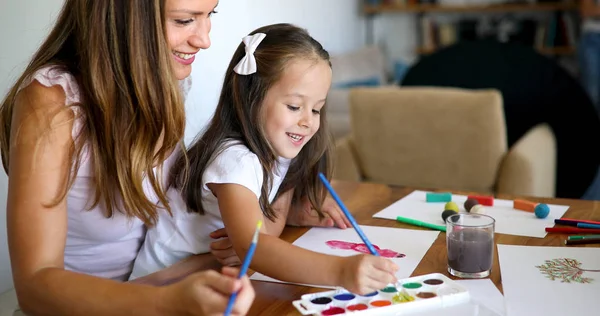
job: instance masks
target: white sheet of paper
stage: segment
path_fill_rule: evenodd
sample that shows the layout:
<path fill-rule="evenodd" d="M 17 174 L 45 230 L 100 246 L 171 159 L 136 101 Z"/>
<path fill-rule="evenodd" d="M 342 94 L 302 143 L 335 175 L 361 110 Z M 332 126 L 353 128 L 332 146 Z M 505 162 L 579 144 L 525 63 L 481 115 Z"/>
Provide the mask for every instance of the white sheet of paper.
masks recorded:
<path fill-rule="evenodd" d="M 404 314 L 399 315 L 422 316 L 487 316 L 504 316 L 504 314 L 500 314 L 494 311 L 489 309 L 484 305 L 478 304 L 479 303 L 468 302 L 468 303 L 451 306 L 440 308 L 432 308 L 428 310 L 420 312 L 411 312 Z"/>
<path fill-rule="evenodd" d="M 486 214 L 492 217 L 496 220 L 495 227 L 495 232 L 505 234 L 543 238 L 546 236 L 545 228 L 554 226 L 554 220 L 562 217 L 569 207 L 564 205 L 548 204 L 550 211 L 549 215 L 543 219 L 538 218 L 532 213 L 514 209 L 512 200 L 494 199 L 494 206 L 485 206 Z M 395 220 L 399 216 L 406 217 L 438 225 L 445 225 L 441 215 L 444 210 L 445 202 L 430 203 L 426 202 L 426 191 L 421 191 L 417 190 L 394 203 L 381 211 L 372 216 L 376 218 L 382 218 Z M 465 211 L 463 206 L 468 196 L 453 194 L 452 199 L 459 207 L 461 212 Z"/>
<path fill-rule="evenodd" d="M 502 294 L 490 279 L 480 279 L 478 280 L 454 280 L 458 283 L 466 287 L 468 290 L 473 301 L 482 305 L 493 311 L 499 315 L 505 315 L 504 297 Z"/>
<path fill-rule="evenodd" d="M 439 235 L 438 231 L 415 230 L 372 226 L 366 226 L 360 225 L 361 229 L 371 243 L 377 246 L 381 249 L 380 253 L 384 256 L 390 255 L 394 252 L 406 255 L 401 258 L 389 258 L 399 266 L 399 270 L 396 275 L 397 279 L 409 278 L 412 273 L 433 243 Z M 325 243 L 328 241 L 340 241 L 361 244 L 363 243 L 358 234 L 353 228 L 342 229 L 332 228 L 322 228 L 317 227 L 312 228 L 296 240 L 293 244 L 297 246 L 317 252 L 345 257 L 361 253 L 351 249 L 333 249 Z M 253 280 L 286 283 L 269 277 L 260 273 L 253 273 L 249 279 Z M 333 287 L 309 284 L 301 284 L 323 288 L 331 288 Z"/>
<path fill-rule="evenodd" d="M 506 305 L 507 316 L 523 316 L 528 315 L 561 316 L 570 315 L 585 316 L 598 315 L 598 302 L 600 291 L 600 248 L 548 247 L 502 245 L 498 244 L 498 254 Z M 541 272 L 548 266 L 547 260 L 553 263 L 552 271 L 557 278 L 552 280 Z M 589 283 L 582 283 L 575 278 L 589 278 Z M 564 258 L 577 260 L 577 262 L 565 264 Z M 564 282 L 560 275 L 564 275 L 570 282 Z M 551 261 L 557 259 L 562 261 Z"/>

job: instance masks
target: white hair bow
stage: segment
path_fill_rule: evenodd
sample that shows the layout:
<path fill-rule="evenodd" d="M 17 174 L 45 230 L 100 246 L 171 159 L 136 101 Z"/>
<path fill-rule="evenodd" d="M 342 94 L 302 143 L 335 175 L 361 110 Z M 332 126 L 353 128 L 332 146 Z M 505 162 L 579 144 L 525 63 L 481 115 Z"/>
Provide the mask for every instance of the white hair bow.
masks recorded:
<path fill-rule="evenodd" d="M 253 35 L 246 36 L 242 39 L 245 45 L 245 55 L 242 59 L 234 68 L 235 72 L 241 75 L 247 75 L 255 73 L 257 70 L 257 65 L 254 53 L 256 49 L 263 39 L 265 38 L 266 34 L 262 33 L 257 33 Z"/>

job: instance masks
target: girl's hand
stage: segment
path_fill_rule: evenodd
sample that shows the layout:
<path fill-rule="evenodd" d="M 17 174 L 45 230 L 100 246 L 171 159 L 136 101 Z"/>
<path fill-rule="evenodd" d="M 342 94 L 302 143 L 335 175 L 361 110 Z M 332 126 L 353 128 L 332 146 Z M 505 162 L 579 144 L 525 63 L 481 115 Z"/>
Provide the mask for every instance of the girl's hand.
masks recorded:
<path fill-rule="evenodd" d="M 191 275 L 182 281 L 162 288 L 162 295 L 159 297 L 164 300 L 164 305 L 178 310 L 168 312 L 178 315 L 197 315 L 201 316 L 216 315 L 223 315 L 229 300 L 230 295 L 238 290 L 239 292 L 234 304 L 232 315 L 246 315 L 255 297 L 255 293 L 247 276 L 245 276 L 240 280 L 237 279 L 238 269 L 228 267 L 224 267 L 221 274 L 213 270 L 202 271 Z"/>
<path fill-rule="evenodd" d="M 301 207 L 291 208 L 287 218 L 287 225 L 296 226 L 307 226 L 330 227 L 335 226 L 342 229 L 352 227 L 350 222 L 338 206 L 336 202 L 329 196 L 327 196 L 322 207 L 322 210 L 326 218 L 320 219 L 316 210 L 312 208 L 312 206 L 307 198 L 304 199 Z"/>
<path fill-rule="evenodd" d="M 228 237 L 227 232 L 224 228 L 216 230 L 210 233 L 210 237 L 218 240 L 210 244 L 210 248 L 211 252 L 223 266 L 237 266 L 241 265 L 240 259 L 233 248 L 231 241 Z"/>
<path fill-rule="evenodd" d="M 388 284 L 397 282 L 395 274 L 398 269 L 397 265 L 388 259 L 371 255 L 363 254 L 344 258 L 340 272 L 340 284 L 350 292 L 362 295 L 367 294 L 386 287 Z"/>

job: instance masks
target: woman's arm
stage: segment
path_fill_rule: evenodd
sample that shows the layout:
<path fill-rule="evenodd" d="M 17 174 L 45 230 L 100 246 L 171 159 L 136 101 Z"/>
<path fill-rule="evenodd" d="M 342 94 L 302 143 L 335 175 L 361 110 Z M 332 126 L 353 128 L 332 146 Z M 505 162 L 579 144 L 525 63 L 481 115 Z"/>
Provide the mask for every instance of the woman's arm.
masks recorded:
<path fill-rule="evenodd" d="M 165 287 L 156 287 L 118 282 L 64 270 L 64 252 L 67 233 L 67 212 L 65 198 L 53 207 L 46 207 L 66 185 L 69 169 L 69 155 L 73 144 L 72 137 L 73 113 L 65 107 L 65 94 L 59 86 L 47 88 L 35 81 L 19 94 L 12 117 L 12 122 L 7 213 L 8 242 L 14 282 L 20 307 L 27 315 L 173 315 L 192 314 L 203 315 L 203 311 L 224 310 L 224 306 L 216 305 L 227 299 L 228 294 L 241 288 L 245 298 L 236 307 L 238 311 L 247 310 L 253 294 L 250 286 L 231 277 L 215 273 L 198 273 L 181 282 Z M 209 297 L 206 293 L 222 299 L 211 302 L 204 301 Z"/>

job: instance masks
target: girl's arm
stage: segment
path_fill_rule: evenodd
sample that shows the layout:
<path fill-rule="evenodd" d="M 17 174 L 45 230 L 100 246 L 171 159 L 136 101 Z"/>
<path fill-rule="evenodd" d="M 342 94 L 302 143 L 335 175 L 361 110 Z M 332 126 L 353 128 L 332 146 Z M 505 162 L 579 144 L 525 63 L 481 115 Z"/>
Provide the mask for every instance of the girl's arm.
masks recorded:
<path fill-rule="evenodd" d="M 333 286 L 342 286 L 351 291 L 358 293 L 365 293 L 385 287 L 388 283 L 396 281 L 394 274 L 397 267 L 388 259 L 367 255 L 360 255 L 349 257 L 338 257 L 315 252 L 295 246 L 274 236 L 263 233 L 260 237 L 251 265 L 253 270 L 286 282 L 315 284 Z M 216 184 L 212 183 L 207 185 L 218 199 L 221 213 L 228 235 L 238 256 L 243 260 L 251 241 L 256 224 L 259 220 L 263 220 L 263 215 L 259 206 L 258 199 L 252 191 L 240 185 L 234 184 Z M 285 222 L 285 218 L 281 217 L 277 220 Z"/>
<path fill-rule="evenodd" d="M 273 203 L 273 207 L 278 215 L 278 219 L 274 222 L 267 220 L 264 221 L 265 233 L 276 237 L 280 236 L 286 225 L 297 226 L 310 226 L 331 227 L 335 225 L 340 228 L 344 229 L 351 226 L 348 220 L 332 199 L 328 197 L 324 203 L 322 209 L 327 216 L 321 220 L 307 198 L 302 205 L 292 209 L 291 202 L 294 190 L 293 188 L 280 195 Z M 211 252 L 223 266 L 232 266 L 241 264 L 239 258 L 233 249 L 224 227 L 215 231 L 210 234 L 211 238 L 218 239 L 210 245 Z M 286 221 L 280 220 L 285 218 Z"/>
<path fill-rule="evenodd" d="M 286 192 L 282 193 L 274 202 L 272 206 L 276 213 L 278 217 L 275 221 L 271 221 L 265 218 L 263 227 L 265 228 L 264 232 L 272 236 L 279 237 L 283 231 L 286 225 L 286 220 L 291 209 L 291 205 L 294 189 L 291 189 Z"/>
<path fill-rule="evenodd" d="M 193 255 L 174 264 L 166 268 L 145 276 L 129 281 L 131 283 L 142 284 L 146 284 L 160 286 L 171 284 L 183 279 L 188 276 L 196 272 L 207 270 L 220 270 L 223 266 L 212 253 L 207 253 L 205 254 Z"/>
<path fill-rule="evenodd" d="M 67 210 L 65 198 L 53 207 L 46 207 L 66 185 L 70 168 L 69 155 L 73 145 L 72 136 L 73 112 L 65 107 L 65 94 L 59 86 L 45 87 L 35 81 L 19 93 L 13 113 L 12 122 L 7 213 L 8 243 L 14 282 L 20 307 L 28 315 L 164 315 L 201 314 L 202 309 L 218 309 L 222 307 L 206 301 L 207 293 L 217 297 L 219 293 L 229 293 L 242 287 L 245 298 L 241 306 L 235 306 L 242 311 L 247 310 L 247 299 L 253 297 L 253 292 L 247 283 L 243 285 L 230 276 L 199 273 L 179 283 L 166 287 L 156 287 L 118 282 L 64 270 L 64 254 L 67 231 Z M 221 295 L 226 301 L 227 295 Z"/>

